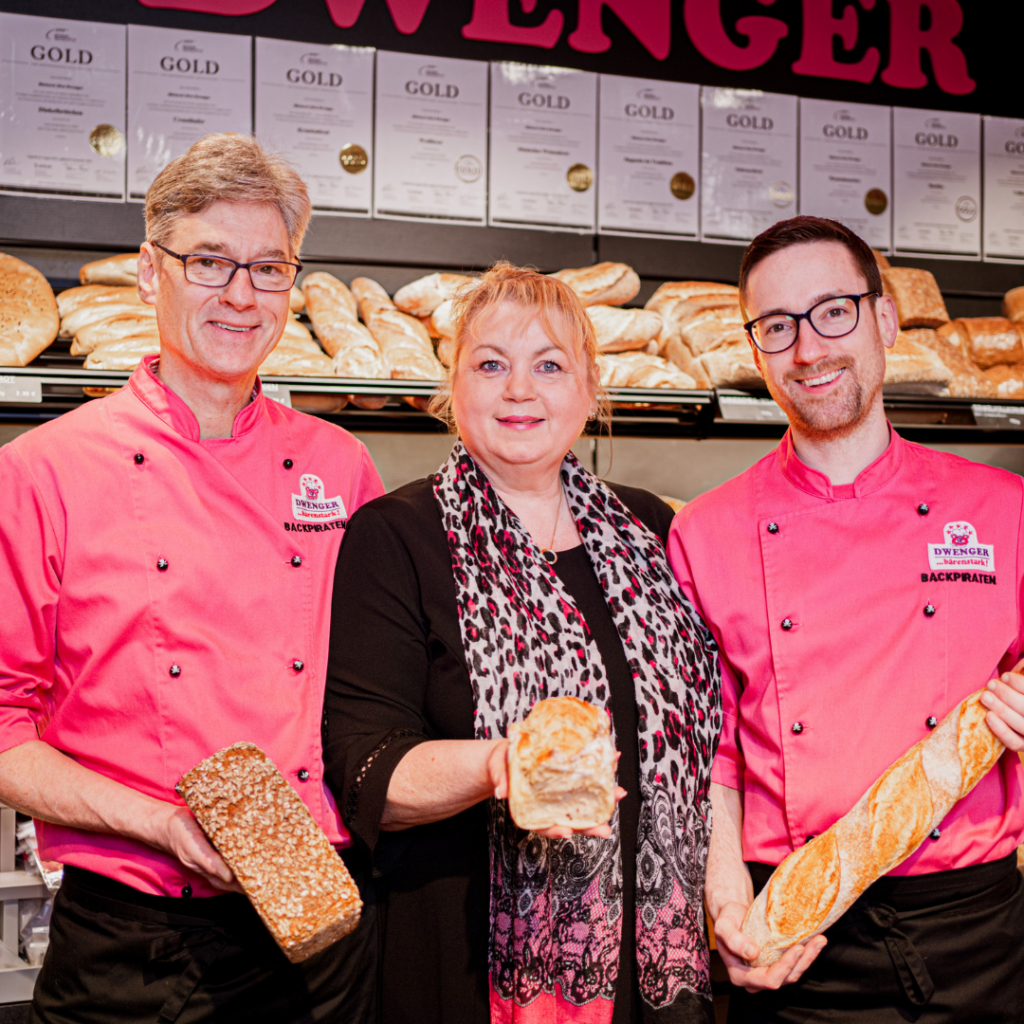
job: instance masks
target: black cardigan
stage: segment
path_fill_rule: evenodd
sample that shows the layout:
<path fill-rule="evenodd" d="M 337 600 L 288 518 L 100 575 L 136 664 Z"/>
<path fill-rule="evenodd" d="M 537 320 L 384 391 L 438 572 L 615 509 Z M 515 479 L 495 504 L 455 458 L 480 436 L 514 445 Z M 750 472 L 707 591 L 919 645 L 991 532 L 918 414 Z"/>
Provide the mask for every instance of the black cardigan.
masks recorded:
<path fill-rule="evenodd" d="M 397 832 L 379 831 L 391 774 L 402 757 L 415 745 L 429 739 L 473 739 L 474 706 L 459 627 L 450 553 L 429 477 L 364 505 L 349 522 L 336 569 L 324 719 L 325 773 L 352 836 L 373 863 L 381 909 L 382 1021 L 393 1022 L 489 1024 L 487 973 L 489 882 L 486 803 L 481 803 L 449 819 Z M 640 1021 L 635 982 L 634 891 L 638 776 L 637 717 L 632 678 L 602 591 L 583 547 L 560 553 L 555 569 L 586 620 L 607 668 L 620 759 L 618 779 L 629 794 L 620 805 L 624 890 L 623 943 L 614 1024 Z M 673 516 L 671 507 L 647 491 L 612 484 L 621 501 L 664 542 Z"/>

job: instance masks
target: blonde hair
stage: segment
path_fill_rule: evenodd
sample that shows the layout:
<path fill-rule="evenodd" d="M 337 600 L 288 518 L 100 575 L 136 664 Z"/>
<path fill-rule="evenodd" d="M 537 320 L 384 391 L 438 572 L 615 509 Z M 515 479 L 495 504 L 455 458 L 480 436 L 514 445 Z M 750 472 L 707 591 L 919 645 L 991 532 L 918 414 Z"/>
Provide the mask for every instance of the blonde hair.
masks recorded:
<path fill-rule="evenodd" d="M 234 133 L 207 135 L 192 145 L 189 150 L 169 163 L 155 179 L 147 192 L 145 204 L 146 238 L 164 244 L 172 232 L 174 223 L 180 216 L 199 212 L 217 201 L 255 203 L 272 205 L 278 209 L 286 226 L 293 258 L 297 258 L 311 214 L 311 205 L 306 185 L 288 162 L 278 154 L 269 152 L 254 138 Z"/>
<path fill-rule="evenodd" d="M 586 378 L 594 393 L 598 408 L 597 419 L 608 429 L 610 422 L 610 402 L 600 382 L 597 361 L 597 343 L 593 326 L 578 296 L 564 282 L 530 268 L 518 267 L 506 261 L 498 261 L 484 274 L 476 285 L 465 288 L 454 300 L 452 317 L 455 327 L 449 367 L 441 387 L 434 393 L 429 404 L 430 413 L 448 424 L 450 430 L 457 432 L 452 406 L 452 390 L 465 340 L 478 337 L 475 327 L 499 306 L 507 304 L 520 308 L 524 318 L 538 318 L 551 342 L 578 363 L 582 362 Z"/>

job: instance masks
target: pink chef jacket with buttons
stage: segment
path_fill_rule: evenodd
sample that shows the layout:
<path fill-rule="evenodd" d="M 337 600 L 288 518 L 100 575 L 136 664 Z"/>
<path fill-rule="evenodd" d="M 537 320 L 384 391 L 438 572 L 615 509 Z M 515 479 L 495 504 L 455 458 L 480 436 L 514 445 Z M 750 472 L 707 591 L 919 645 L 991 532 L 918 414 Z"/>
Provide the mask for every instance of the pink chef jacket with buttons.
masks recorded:
<path fill-rule="evenodd" d="M 232 438 L 200 440 L 198 422 L 183 401 L 152 375 L 149 356 L 121 391 L 29 432 L 0 450 L 0 575 L 5 596 L 0 642 L 0 751 L 39 737 L 87 767 L 158 799 L 181 804 L 174 788 L 181 775 L 207 756 L 237 741 L 252 741 L 266 751 L 336 845 L 350 842 L 322 776 L 321 724 L 334 568 L 348 515 L 384 490 L 366 448 L 344 430 L 266 399 L 260 389 L 235 419 Z M 198 896 L 217 892 L 172 857 L 130 839 L 40 823 L 41 856 L 88 869 L 152 894 L 180 896 L 185 884 Z"/>
<path fill-rule="evenodd" d="M 904 441 L 892 430 L 890 446 L 852 485 L 837 487 L 797 458 L 788 433 L 778 448 L 740 476 L 692 501 L 676 516 L 667 546 L 674 572 L 719 643 L 723 672 L 724 726 L 712 780 L 744 792 L 744 858 L 774 865 L 845 814 L 888 766 L 929 732 L 929 718 L 941 719 L 958 702 L 1016 663 L 1022 652 L 1021 588 L 1024 481 L 1017 476 Z M 1021 761 L 1008 753 L 942 823 L 940 837 L 930 838 L 892 874 L 921 874 L 985 863 L 1009 854 L 1024 838 Z"/>

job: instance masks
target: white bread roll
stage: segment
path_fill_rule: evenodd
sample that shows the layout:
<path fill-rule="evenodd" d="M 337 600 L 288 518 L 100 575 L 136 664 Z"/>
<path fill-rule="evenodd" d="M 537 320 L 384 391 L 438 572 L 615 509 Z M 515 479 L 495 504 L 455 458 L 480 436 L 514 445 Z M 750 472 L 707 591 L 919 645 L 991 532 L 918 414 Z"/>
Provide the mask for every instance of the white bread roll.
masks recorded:
<path fill-rule="evenodd" d="M 644 348 L 659 335 L 662 324 L 661 318 L 657 313 L 644 309 L 623 309 L 598 303 L 587 307 L 587 313 L 594 327 L 599 352 L 612 353 Z"/>
<path fill-rule="evenodd" d="M 156 309 L 151 306 L 141 305 L 129 311 L 117 313 L 81 327 L 75 335 L 71 350 L 71 355 L 85 355 L 101 346 L 141 332 L 146 333 L 156 326 Z"/>
<path fill-rule="evenodd" d="M 584 306 L 600 304 L 609 305 L 620 305 L 631 300 L 638 294 L 640 287 L 639 277 L 631 267 L 621 263 L 603 262 L 585 268 L 561 270 L 551 275 L 567 284 L 579 297 Z"/>
<path fill-rule="evenodd" d="M 928 271 L 914 268 L 890 267 L 881 270 L 884 290 L 895 301 L 900 328 L 917 327 L 937 328 L 950 319 L 940 291 L 933 275 Z"/>
<path fill-rule="evenodd" d="M 51 344 L 57 336 L 59 323 L 58 310 L 53 291 L 47 279 L 34 267 L 12 256 L 0 252 L 0 366 L 25 366 Z"/>
<path fill-rule="evenodd" d="M 934 730 L 888 768 L 844 817 L 782 861 L 749 909 L 742 931 L 762 948 L 755 966 L 770 966 L 789 947 L 822 932 L 835 923 L 872 883 L 895 868 L 914 852 L 950 811 L 994 765 L 1005 749 L 985 724 L 986 709 L 980 702 L 981 690 L 959 703 Z"/>
<path fill-rule="evenodd" d="M 133 286 L 137 285 L 137 266 L 140 253 L 134 252 L 105 258 L 85 264 L 79 270 L 80 285 Z"/>
<path fill-rule="evenodd" d="M 615 750 L 611 740 L 608 713 L 589 703 L 572 697 L 556 697 L 538 701 L 524 720 L 508 727 L 509 810 L 517 826 L 530 831 L 557 826 L 585 829 L 600 826 L 610 821 L 615 808 Z"/>
<path fill-rule="evenodd" d="M 433 273 L 408 284 L 397 290 L 393 298 L 394 305 L 402 311 L 418 317 L 429 316 L 442 302 L 452 299 L 466 287 L 474 286 L 480 280 L 463 275 L 447 273 Z"/>

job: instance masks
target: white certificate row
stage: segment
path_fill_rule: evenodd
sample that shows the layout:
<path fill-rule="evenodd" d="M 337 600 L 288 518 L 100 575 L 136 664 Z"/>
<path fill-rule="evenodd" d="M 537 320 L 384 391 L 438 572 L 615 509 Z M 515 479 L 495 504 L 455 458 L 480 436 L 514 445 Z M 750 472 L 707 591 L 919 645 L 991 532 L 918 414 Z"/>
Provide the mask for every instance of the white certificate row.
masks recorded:
<path fill-rule="evenodd" d="M 778 220 L 800 212 L 840 218 L 881 251 L 1024 261 L 1024 120 L 805 99 L 756 91 L 637 79 L 550 67 L 473 61 L 164 28 L 104 24 L 0 13 L 0 191 L 87 199 L 141 201 L 156 174 L 197 139 L 212 132 L 254 133 L 289 159 L 305 178 L 316 211 L 348 215 L 743 243 Z"/>

